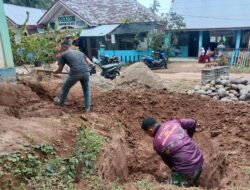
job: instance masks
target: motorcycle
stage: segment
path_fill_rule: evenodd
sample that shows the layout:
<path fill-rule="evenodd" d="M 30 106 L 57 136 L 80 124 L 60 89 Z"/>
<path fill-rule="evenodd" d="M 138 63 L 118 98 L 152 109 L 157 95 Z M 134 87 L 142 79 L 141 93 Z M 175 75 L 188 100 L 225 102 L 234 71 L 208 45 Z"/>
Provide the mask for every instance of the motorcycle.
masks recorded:
<path fill-rule="evenodd" d="M 90 71 L 90 75 L 96 74 L 96 69 L 95 65 L 92 65 L 92 64 L 88 66 Z"/>
<path fill-rule="evenodd" d="M 154 53 L 157 53 L 158 55 L 159 53 L 159 58 L 161 59 L 157 60 L 150 56 L 144 56 L 142 59 L 142 60 L 148 67 L 152 69 L 155 68 L 163 68 L 167 69 L 167 55 L 165 51 L 159 51 Z M 153 53 L 152 51 L 153 54 L 154 52 Z"/>
<path fill-rule="evenodd" d="M 121 65 L 119 64 L 114 63 L 112 64 L 103 65 L 95 58 L 93 58 L 93 62 L 94 64 L 99 66 L 101 69 L 101 76 L 103 76 L 105 78 L 113 80 L 114 79 L 118 76 L 120 75 L 120 73 Z"/>
<path fill-rule="evenodd" d="M 105 55 L 100 55 L 100 61 L 101 59 L 100 63 L 101 65 L 105 65 L 117 63 L 120 63 L 119 58 L 116 56 L 112 56 L 114 57 L 109 58 L 109 56 Z"/>

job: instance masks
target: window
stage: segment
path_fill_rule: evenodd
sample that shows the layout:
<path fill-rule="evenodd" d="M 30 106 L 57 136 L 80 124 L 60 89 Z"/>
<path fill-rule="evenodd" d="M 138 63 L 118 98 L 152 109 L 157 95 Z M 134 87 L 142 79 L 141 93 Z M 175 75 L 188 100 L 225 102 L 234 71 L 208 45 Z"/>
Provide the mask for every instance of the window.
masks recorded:
<path fill-rule="evenodd" d="M 243 30 L 241 43 L 241 48 L 250 48 L 250 31 L 248 30 L 244 31 Z"/>
<path fill-rule="evenodd" d="M 210 34 L 210 42 L 218 43 L 222 41 L 223 41 L 227 48 L 234 48 L 235 46 L 236 35 L 235 31 L 211 31 Z"/>

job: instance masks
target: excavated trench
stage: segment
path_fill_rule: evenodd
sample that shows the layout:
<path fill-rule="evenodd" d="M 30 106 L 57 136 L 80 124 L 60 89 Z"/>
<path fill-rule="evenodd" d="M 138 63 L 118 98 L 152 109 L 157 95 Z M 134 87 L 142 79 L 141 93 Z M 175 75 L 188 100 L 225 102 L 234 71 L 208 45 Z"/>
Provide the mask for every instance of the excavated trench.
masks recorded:
<path fill-rule="evenodd" d="M 115 173 L 121 179 L 127 181 L 146 174 L 151 175 L 159 182 L 165 179 L 170 175 L 169 171 L 160 159 L 152 149 L 152 139 L 148 139 L 140 129 L 140 124 L 144 116 L 153 116 L 163 122 L 168 119 L 175 118 L 196 118 L 198 122 L 197 132 L 194 138 L 195 141 L 202 150 L 205 158 L 205 163 L 201 181 L 202 188 L 223 188 L 229 186 L 248 186 L 250 181 L 241 179 L 249 179 L 243 172 L 241 167 L 249 165 L 249 161 L 245 158 L 249 157 L 250 153 L 248 137 L 249 135 L 249 121 L 250 111 L 249 106 L 245 106 L 233 104 L 226 104 L 201 98 L 197 96 L 192 96 L 164 91 L 130 92 L 119 90 L 115 90 L 102 96 L 94 97 L 94 104 L 93 108 L 94 112 L 102 114 L 109 113 L 110 117 L 114 118 L 123 124 L 123 131 L 118 130 L 113 139 L 114 142 L 110 143 L 107 153 L 111 150 L 113 150 L 112 158 L 107 157 L 107 161 L 106 168 L 102 170 L 105 177 L 113 181 L 115 177 L 109 174 Z M 114 167 L 114 171 L 107 172 L 110 164 Z M 101 160 L 105 163 L 105 157 Z"/>
<path fill-rule="evenodd" d="M 249 166 L 250 164 L 249 160 L 243 158 L 249 158 L 250 154 L 249 138 L 250 132 L 249 126 L 250 110 L 248 105 L 227 104 L 194 96 L 170 92 L 163 90 L 132 92 L 121 90 L 114 90 L 107 92 L 101 92 L 93 87 L 92 100 L 92 114 L 89 115 L 88 122 L 94 122 L 100 127 L 96 129 L 99 133 L 106 136 L 111 140 L 104 146 L 97 163 L 97 171 L 103 178 L 112 181 L 118 181 L 125 183 L 137 180 L 149 175 L 160 183 L 169 176 L 170 172 L 152 148 L 152 140 L 146 136 L 140 128 L 140 124 L 143 117 L 148 116 L 152 116 L 163 122 L 168 119 L 175 118 L 196 118 L 198 122 L 197 132 L 194 138 L 195 141 L 202 150 L 205 158 L 205 163 L 201 181 L 201 186 L 205 188 L 225 188 L 229 186 L 244 187 L 249 187 L 249 176 L 243 172 L 242 167 Z M 0 106 L 4 107 L 5 113 L 18 118 L 27 118 L 31 117 L 42 118 L 59 117 L 64 112 L 73 116 L 81 114 L 83 109 L 79 104 L 82 100 L 82 93 L 79 86 L 72 90 L 67 105 L 63 108 L 58 108 L 54 106 L 49 106 L 54 96 L 58 95 L 61 83 L 49 84 L 40 82 L 22 81 L 23 83 L 17 86 L 2 86 L 0 93 Z"/>
<path fill-rule="evenodd" d="M 170 175 L 170 170 L 163 163 L 158 155 L 153 151 L 152 144 L 152 140 L 147 137 L 141 132 L 131 134 L 125 126 L 124 123 L 121 127 L 113 129 L 110 135 L 112 139 L 110 143 L 105 147 L 99 159 L 98 166 L 98 172 L 105 180 L 114 181 L 118 179 L 122 182 L 127 182 L 141 179 L 146 176 L 150 176 L 160 183 L 167 179 Z M 233 171 L 226 159 L 225 155 L 220 151 L 218 151 L 218 147 L 214 147 L 212 142 L 206 133 L 199 133 L 195 135 L 195 140 L 204 153 L 205 161 L 204 170 L 201 179 L 201 186 L 205 188 L 220 188 L 231 183 L 230 179 L 226 179 L 228 173 Z"/>

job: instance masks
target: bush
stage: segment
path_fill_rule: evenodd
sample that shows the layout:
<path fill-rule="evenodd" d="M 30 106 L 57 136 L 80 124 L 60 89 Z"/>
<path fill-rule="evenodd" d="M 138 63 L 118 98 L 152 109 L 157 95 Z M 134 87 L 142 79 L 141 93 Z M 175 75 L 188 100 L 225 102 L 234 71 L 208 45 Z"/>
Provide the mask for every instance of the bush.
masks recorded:
<path fill-rule="evenodd" d="M 159 51 L 163 49 L 164 47 L 164 34 L 163 32 L 161 33 L 154 33 L 152 34 L 150 44 L 149 43 L 150 48 L 151 48 L 156 51 Z"/>
<path fill-rule="evenodd" d="M 47 29 L 44 34 L 40 34 L 24 35 L 22 31 L 19 30 L 18 33 L 21 37 L 20 41 L 16 41 L 15 38 L 16 33 L 14 33 L 10 28 L 10 32 L 11 44 L 13 53 L 14 61 L 16 65 L 30 64 L 34 64 L 38 62 L 40 62 L 44 64 L 49 64 L 54 62 L 59 58 L 60 54 L 60 49 L 61 49 L 60 45 L 62 41 L 68 39 L 67 37 L 69 36 L 67 31 L 62 32 L 56 31 L 52 33 Z M 76 36 L 77 38 L 77 34 L 70 36 L 69 40 L 71 43 Z"/>
<path fill-rule="evenodd" d="M 219 66 L 222 66 L 229 65 L 229 62 L 227 57 L 223 55 L 221 55 L 218 60 L 217 62 Z"/>

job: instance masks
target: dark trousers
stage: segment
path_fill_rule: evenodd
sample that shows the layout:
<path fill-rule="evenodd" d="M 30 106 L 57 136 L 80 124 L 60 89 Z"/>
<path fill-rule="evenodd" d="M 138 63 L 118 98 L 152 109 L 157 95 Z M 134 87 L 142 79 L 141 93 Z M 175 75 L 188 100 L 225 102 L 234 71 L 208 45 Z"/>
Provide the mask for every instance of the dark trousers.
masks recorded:
<path fill-rule="evenodd" d="M 194 172 L 194 173 L 192 177 L 188 177 L 180 173 L 176 172 L 172 172 L 171 177 L 167 180 L 167 184 L 170 184 L 182 187 L 189 187 L 193 186 L 198 187 L 199 185 L 199 180 L 201 175 L 202 169 L 203 168 L 201 168 Z"/>
<path fill-rule="evenodd" d="M 67 97 L 68 93 L 72 86 L 73 86 L 79 81 L 80 81 L 82 88 L 84 96 L 85 113 L 90 111 L 90 92 L 89 77 L 89 73 L 85 73 L 81 75 L 68 75 L 68 76 L 64 83 L 61 91 L 60 100 L 60 105 L 64 105 L 64 103 Z"/>

